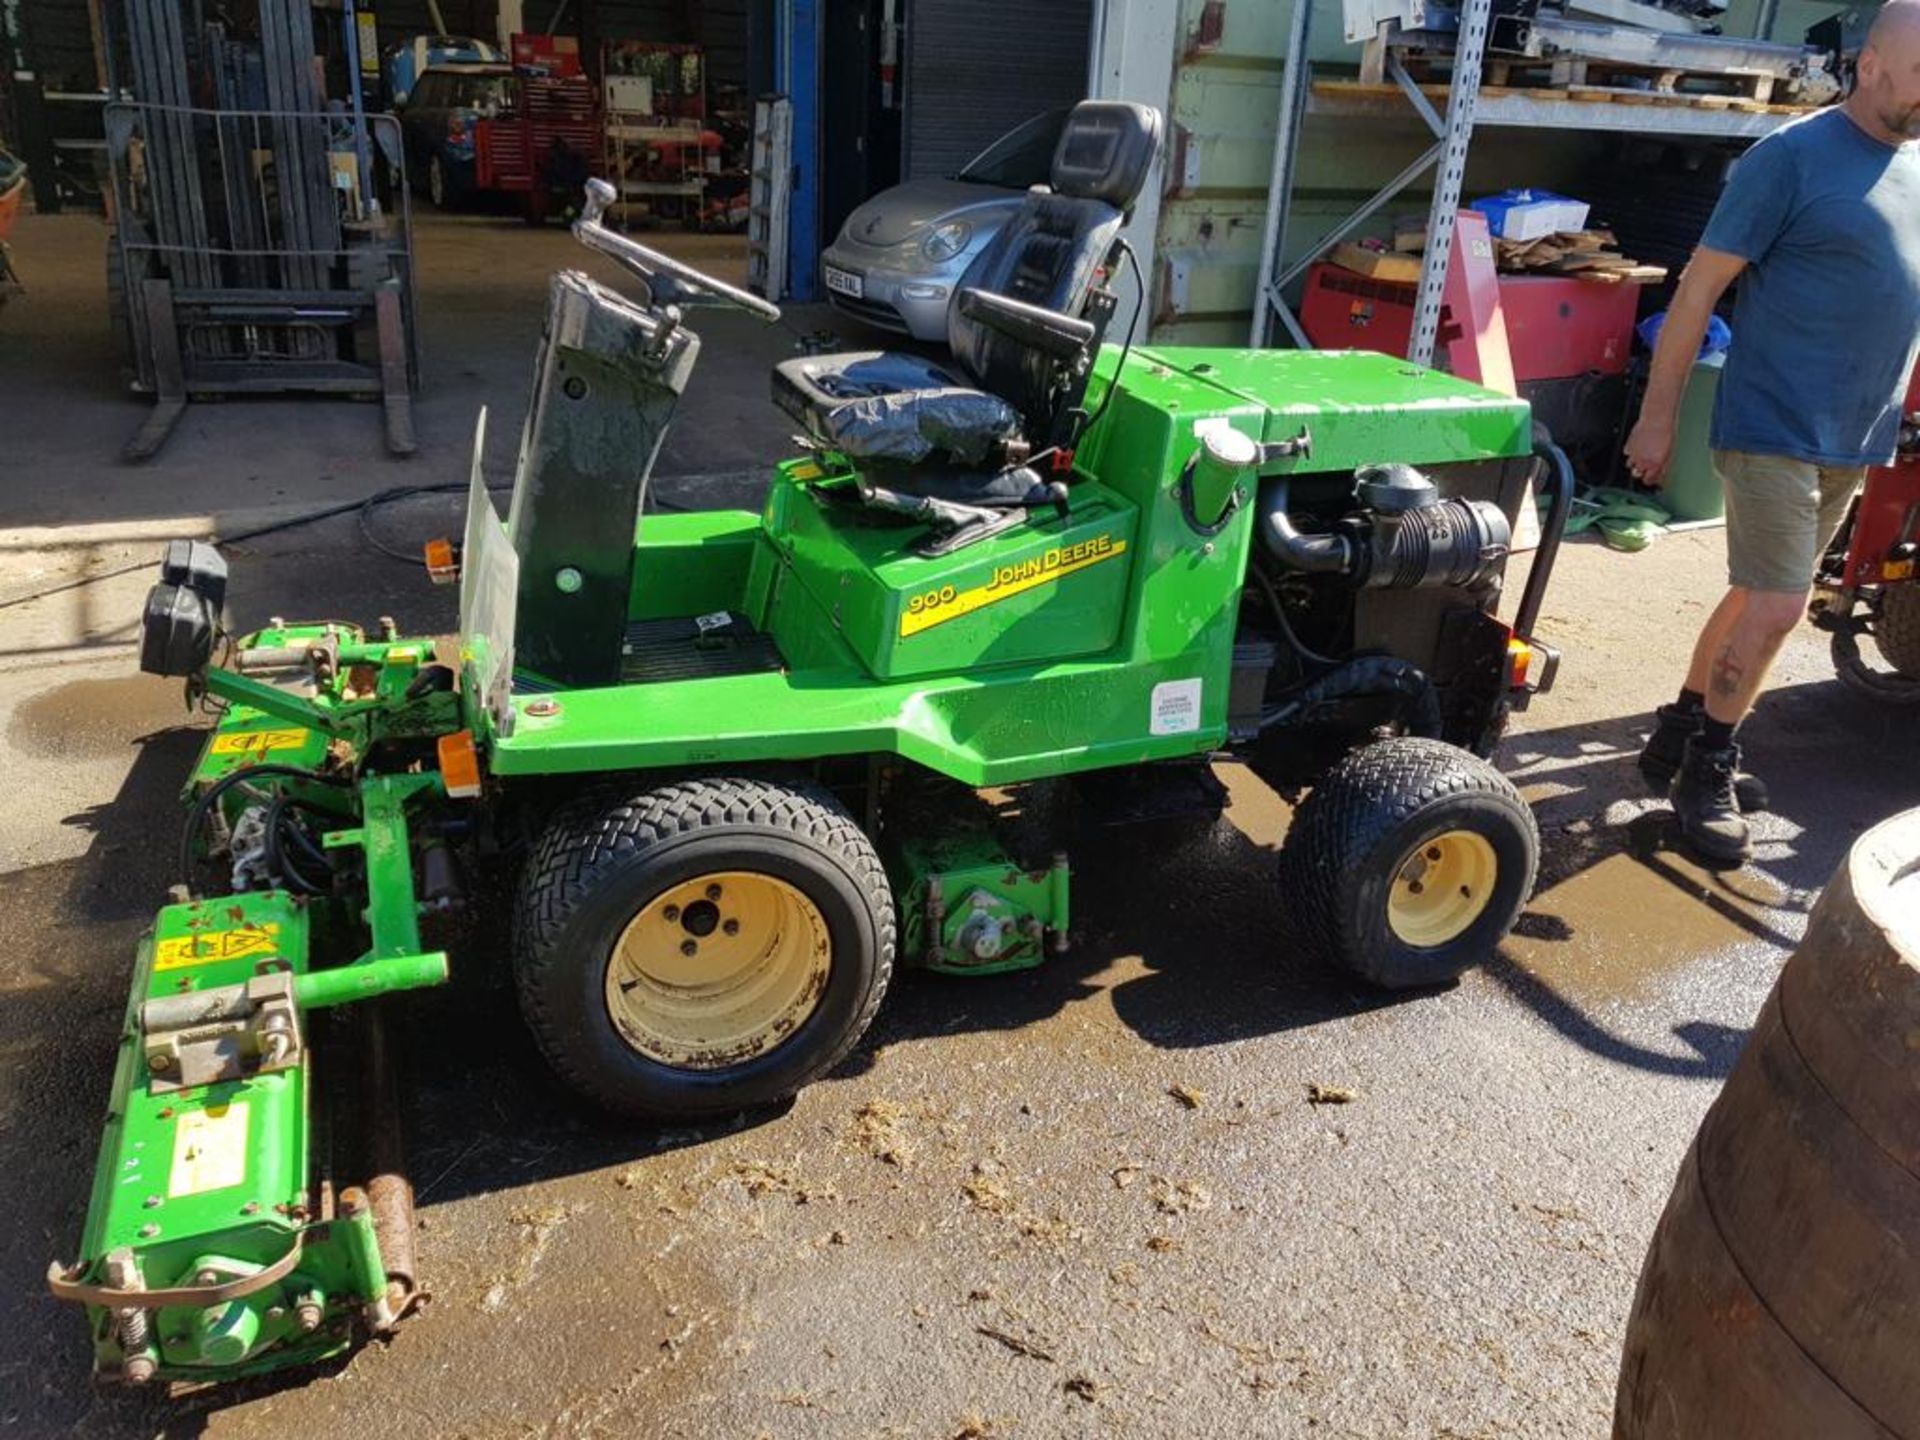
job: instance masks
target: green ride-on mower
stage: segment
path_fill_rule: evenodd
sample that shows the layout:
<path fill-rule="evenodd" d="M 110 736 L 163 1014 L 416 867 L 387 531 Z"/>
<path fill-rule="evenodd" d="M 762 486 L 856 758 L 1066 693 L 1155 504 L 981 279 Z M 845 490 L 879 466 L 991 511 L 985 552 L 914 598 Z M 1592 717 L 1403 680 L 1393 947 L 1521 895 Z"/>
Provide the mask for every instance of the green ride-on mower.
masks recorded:
<path fill-rule="evenodd" d="M 1211 763 L 1231 756 L 1301 803 L 1285 842 L 1279 884 L 1330 959 L 1381 986 L 1432 986 L 1491 954 L 1529 894 L 1538 841 L 1528 807 L 1487 760 L 1509 711 L 1549 683 L 1557 656 L 1530 638 L 1570 498 L 1568 473 L 1517 400 L 1382 355 L 1157 348 L 1108 337 L 1121 228 L 1160 147 L 1160 116 L 1143 106 L 1086 102 L 1065 126 L 1051 176 L 982 256 L 952 309 L 952 365 L 882 353 L 801 356 L 776 367 L 774 397 L 805 432 L 804 454 L 777 467 L 762 512 L 643 513 L 648 473 L 701 344 L 683 316 L 695 304 L 778 310 L 601 227 L 608 189 L 596 183 L 576 234 L 644 282 L 636 301 L 572 272 L 555 276 L 507 518 L 497 516 L 475 456 L 463 546 L 428 556 L 461 589 L 459 634 L 425 639 L 329 621 L 225 630 L 225 563 L 209 545 L 174 542 L 144 613 L 142 669 L 178 678 L 219 718 L 188 784 L 180 884 L 141 945 L 80 1258 L 50 1272 L 54 1294 L 85 1306 L 101 1374 L 136 1382 L 222 1379 L 315 1361 L 393 1325 L 415 1299 L 411 1211 L 378 996 L 444 981 L 449 957 L 431 942 L 476 887 L 517 886 L 511 957 L 526 1023 L 560 1077 L 602 1107 L 647 1120 L 685 1122 L 778 1102 L 836 1065 L 873 1019 L 896 965 L 981 975 L 1033 966 L 1068 946 L 1070 872 L 1063 839 L 1074 796 L 1160 815 L 1170 797 L 1206 795 Z M 1544 540 L 1511 626 L 1496 617 L 1513 524 L 1534 480 L 1554 489 Z"/>

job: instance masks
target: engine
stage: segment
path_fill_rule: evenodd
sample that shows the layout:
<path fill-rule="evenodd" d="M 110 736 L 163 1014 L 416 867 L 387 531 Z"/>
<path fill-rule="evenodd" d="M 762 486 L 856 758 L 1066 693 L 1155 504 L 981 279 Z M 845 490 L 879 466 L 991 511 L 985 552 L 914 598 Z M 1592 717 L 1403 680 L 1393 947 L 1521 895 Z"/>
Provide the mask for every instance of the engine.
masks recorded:
<path fill-rule="evenodd" d="M 1503 510 L 1488 501 L 1441 498 L 1433 481 L 1410 465 L 1389 464 L 1367 467 L 1356 473 L 1354 495 L 1359 508 L 1345 516 L 1329 531 L 1308 534 L 1297 530 L 1288 511 L 1289 481 L 1284 477 L 1268 480 L 1261 488 L 1262 530 L 1268 550 L 1285 569 L 1337 577 L 1356 588 L 1404 589 L 1431 586 L 1471 586 L 1498 572 L 1508 555 L 1512 532 Z"/>

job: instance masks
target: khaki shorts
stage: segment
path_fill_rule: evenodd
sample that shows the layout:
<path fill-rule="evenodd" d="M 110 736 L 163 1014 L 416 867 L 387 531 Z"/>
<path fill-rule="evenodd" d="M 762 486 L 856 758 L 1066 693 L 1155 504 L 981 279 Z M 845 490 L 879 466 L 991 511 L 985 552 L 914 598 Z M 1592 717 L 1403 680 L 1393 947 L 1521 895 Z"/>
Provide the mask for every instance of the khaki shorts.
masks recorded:
<path fill-rule="evenodd" d="M 1866 468 L 1821 466 L 1794 458 L 1715 449 L 1710 458 L 1724 488 L 1729 578 L 1733 587 L 1772 592 L 1802 592 L 1810 587 L 1819 559 L 1845 519 L 1850 500 L 1863 481 Z"/>

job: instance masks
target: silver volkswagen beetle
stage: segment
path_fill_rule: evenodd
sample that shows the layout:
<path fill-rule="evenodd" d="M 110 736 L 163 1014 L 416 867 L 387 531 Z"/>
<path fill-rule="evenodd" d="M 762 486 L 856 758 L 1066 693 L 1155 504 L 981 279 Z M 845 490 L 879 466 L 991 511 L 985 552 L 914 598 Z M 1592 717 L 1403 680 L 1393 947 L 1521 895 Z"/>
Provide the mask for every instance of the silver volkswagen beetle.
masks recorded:
<path fill-rule="evenodd" d="M 822 283 L 832 306 L 869 324 L 923 341 L 946 342 L 948 305 L 969 265 L 1018 208 L 1027 189 L 1045 181 L 1068 108 L 1041 113 L 1009 131 L 951 177 L 916 179 L 882 191 L 854 210 L 822 257 Z"/>

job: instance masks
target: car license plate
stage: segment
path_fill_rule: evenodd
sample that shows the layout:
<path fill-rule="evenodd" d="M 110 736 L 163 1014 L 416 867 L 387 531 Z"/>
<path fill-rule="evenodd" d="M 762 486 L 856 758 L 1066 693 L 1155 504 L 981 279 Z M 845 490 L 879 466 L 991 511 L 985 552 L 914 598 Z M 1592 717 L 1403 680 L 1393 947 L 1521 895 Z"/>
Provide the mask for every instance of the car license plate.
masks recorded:
<path fill-rule="evenodd" d="M 858 274 L 841 270 L 831 266 L 823 266 L 824 282 L 828 290 L 856 299 L 863 298 L 863 277 Z"/>

